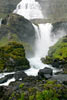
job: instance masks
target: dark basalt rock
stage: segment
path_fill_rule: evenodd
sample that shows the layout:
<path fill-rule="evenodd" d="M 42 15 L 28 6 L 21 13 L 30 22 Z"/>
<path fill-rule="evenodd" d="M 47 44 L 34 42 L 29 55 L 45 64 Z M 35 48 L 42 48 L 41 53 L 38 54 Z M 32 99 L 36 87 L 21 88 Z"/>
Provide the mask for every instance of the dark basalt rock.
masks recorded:
<path fill-rule="evenodd" d="M 51 68 L 47 68 L 47 67 L 43 69 L 41 69 L 39 70 L 38 75 L 39 78 L 44 78 L 48 79 L 51 78 L 51 77 L 53 73 L 52 69 Z"/>
<path fill-rule="evenodd" d="M 2 85 L 0 88 L 0 99 L 3 95 L 4 91 L 4 87 Z"/>
<path fill-rule="evenodd" d="M 17 82 L 17 80 L 22 79 L 22 80 L 27 77 L 27 76 L 24 71 L 19 71 L 15 73 L 14 76 L 16 80 Z"/>
<path fill-rule="evenodd" d="M 0 79 L 0 84 L 7 82 L 7 81 L 13 77 L 13 74 L 8 74 L 10 75 L 7 75 L 4 77 Z"/>

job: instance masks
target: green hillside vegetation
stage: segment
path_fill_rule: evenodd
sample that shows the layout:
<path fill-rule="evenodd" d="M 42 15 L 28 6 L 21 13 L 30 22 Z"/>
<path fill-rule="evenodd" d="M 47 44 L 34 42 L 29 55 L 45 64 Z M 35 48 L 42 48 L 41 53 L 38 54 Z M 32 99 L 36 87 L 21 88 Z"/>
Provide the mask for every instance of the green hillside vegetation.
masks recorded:
<path fill-rule="evenodd" d="M 48 56 L 52 57 L 54 59 L 65 60 L 67 57 L 67 37 L 64 37 L 58 41 L 53 47 L 50 47 L 50 49 L 48 53 Z"/>
<path fill-rule="evenodd" d="M 55 67 L 62 68 L 60 67 L 65 68 L 67 69 L 66 66 L 67 68 L 67 36 L 65 36 L 59 40 L 54 46 L 50 47 L 49 51 L 48 52 L 48 56 L 44 59 L 42 59 L 43 63 L 46 63 L 51 64 Z M 66 69 L 66 71 L 67 71 L 67 70 Z"/>
<path fill-rule="evenodd" d="M 65 93 L 67 92 L 67 91 L 64 85 L 57 83 L 57 81 L 55 80 L 53 81 L 46 81 L 46 83 L 44 84 L 38 84 L 38 86 L 31 87 L 30 85 L 30 87 L 26 87 L 25 83 L 24 85 L 25 86 L 21 88 L 21 93 L 20 94 L 15 92 L 15 91 L 12 93 L 8 100 L 13 100 L 11 99 L 15 100 L 13 99 L 18 100 L 66 100 L 66 96 L 67 97 Z"/>

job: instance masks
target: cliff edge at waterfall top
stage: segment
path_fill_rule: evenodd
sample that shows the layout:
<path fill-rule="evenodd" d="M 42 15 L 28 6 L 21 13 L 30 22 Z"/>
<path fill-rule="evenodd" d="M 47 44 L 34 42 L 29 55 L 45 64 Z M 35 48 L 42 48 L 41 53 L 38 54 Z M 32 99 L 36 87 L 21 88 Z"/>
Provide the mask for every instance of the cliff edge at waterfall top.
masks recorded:
<path fill-rule="evenodd" d="M 14 11 L 14 13 L 16 13 L 23 16 L 28 19 L 35 19 L 39 18 L 43 19 L 43 14 L 42 13 L 40 4 L 36 1 L 34 0 L 22 0 L 17 6 L 17 7 Z"/>

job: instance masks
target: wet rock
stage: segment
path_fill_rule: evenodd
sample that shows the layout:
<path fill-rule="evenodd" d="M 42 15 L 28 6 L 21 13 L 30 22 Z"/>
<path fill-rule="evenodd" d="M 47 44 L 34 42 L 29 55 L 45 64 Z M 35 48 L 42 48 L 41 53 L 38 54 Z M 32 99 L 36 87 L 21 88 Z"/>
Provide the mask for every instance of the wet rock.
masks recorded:
<path fill-rule="evenodd" d="M 14 76 L 16 80 L 16 81 L 21 79 L 22 80 L 27 77 L 27 76 L 24 71 L 19 71 L 15 73 Z"/>
<path fill-rule="evenodd" d="M 13 77 L 13 74 L 9 74 L 11 75 L 6 75 L 6 76 L 0 79 L 0 84 L 7 82 L 7 81 Z"/>
<path fill-rule="evenodd" d="M 51 78 L 51 77 L 53 73 L 52 69 L 51 68 L 47 68 L 47 67 L 43 69 L 41 69 L 39 70 L 38 75 L 39 78 L 43 78 L 47 79 Z"/>
<path fill-rule="evenodd" d="M 0 99 L 3 95 L 4 91 L 3 92 L 4 87 L 2 85 L 0 88 Z"/>

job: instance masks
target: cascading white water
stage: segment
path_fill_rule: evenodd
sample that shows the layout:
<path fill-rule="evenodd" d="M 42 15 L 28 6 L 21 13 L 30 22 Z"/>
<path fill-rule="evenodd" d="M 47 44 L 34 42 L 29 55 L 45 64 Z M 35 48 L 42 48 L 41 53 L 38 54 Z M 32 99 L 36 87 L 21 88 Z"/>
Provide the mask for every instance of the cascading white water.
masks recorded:
<path fill-rule="evenodd" d="M 16 13 L 23 16 L 28 19 L 42 18 L 44 18 L 42 13 L 41 10 L 40 4 L 34 0 L 22 0 L 17 6 L 17 7 L 14 11 L 14 13 Z"/>
<path fill-rule="evenodd" d="M 57 39 L 53 41 L 52 41 L 50 36 L 51 34 L 52 25 L 49 23 L 45 23 L 47 24 L 40 24 L 37 26 L 33 25 L 35 29 L 36 33 L 35 48 L 34 53 L 35 53 L 34 57 L 30 58 L 28 58 L 29 62 L 30 62 L 31 68 L 30 69 L 25 71 L 28 75 L 32 75 L 36 76 L 40 68 L 41 69 L 45 67 L 50 67 L 52 66 L 46 65 L 48 64 L 43 64 L 40 59 L 43 57 L 45 57 L 47 54 L 50 46 L 52 46 L 57 40 Z M 17 7 L 14 11 L 14 13 L 16 13 L 23 16 L 28 19 L 30 20 L 31 19 L 43 19 L 44 17 L 41 10 L 40 4 L 35 0 L 22 0 L 17 6 Z M 55 72 L 56 70 L 52 67 L 54 70 Z"/>
<path fill-rule="evenodd" d="M 34 25 L 33 25 L 35 29 L 36 33 L 35 49 L 34 53 L 35 51 L 35 53 L 34 57 L 28 59 L 30 63 L 31 67 L 29 70 L 25 71 L 28 75 L 32 75 L 36 76 L 37 75 L 39 70 L 44 68 L 47 67 L 54 69 L 53 70 L 53 72 L 59 71 L 58 70 L 54 68 L 50 65 L 44 64 L 41 62 L 41 58 L 43 57 L 47 57 L 46 56 L 48 53 L 49 47 L 53 45 L 55 42 L 56 44 L 57 38 L 56 40 L 52 40 L 51 37 L 51 31 L 53 27 L 52 28 L 52 24 L 48 23 L 45 24 L 39 24 L 39 26 L 38 27 Z"/>
<path fill-rule="evenodd" d="M 46 23 L 48 24 L 39 24 L 39 33 L 36 34 L 38 38 L 36 41 L 36 49 L 35 53 L 37 53 L 34 55 L 41 57 L 39 58 L 44 57 L 48 54 L 47 53 L 49 48 L 50 45 L 51 47 L 52 41 L 51 43 L 51 38 L 50 38 L 52 26 L 50 23 Z M 39 34 L 39 35 L 38 36 L 38 34 Z"/>
<path fill-rule="evenodd" d="M 39 69 L 43 69 L 44 67 L 48 67 L 53 69 L 54 72 L 58 71 L 58 70 L 49 65 L 45 64 L 44 65 L 41 61 L 41 58 L 46 56 L 48 53 L 49 47 L 53 45 L 55 43 L 56 43 L 59 38 L 65 34 L 58 35 L 58 38 L 56 35 L 55 38 L 52 40 L 50 36 L 51 36 L 51 31 L 53 26 L 51 25 L 53 24 L 47 23 L 45 24 L 40 24 L 37 26 L 33 25 L 33 26 L 35 29 L 36 33 L 35 48 L 34 53 L 35 51 L 34 57 L 30 58 L 28 58 L 28 59 L 30 63 L 31 67 L 30 69 L 25 71 L 25 73 L 29 74 L 27 75 L 32 75 L 36 76 L 38 73 Z M 34 0 L 22 0 L 17 6 L 17 8 L 12 12 L 15 13 L 16 13 L 23 16 L 28 19 L 43 19 L 44 17 L 41 10 L 40 4 Z M 10 82 L 15 81 L 15 80 L 13 77 L 10 81 L 9 79 L 8 82 L 3 84 L 0 84 L 0 86 L 4 85 L 8 86 L 6 85 L 9 85 Z M 2 73 L 1 75 L 0 73 L 0 78 L 5 77 L 3 76 L 7 75 L 11 73 Z"/>

